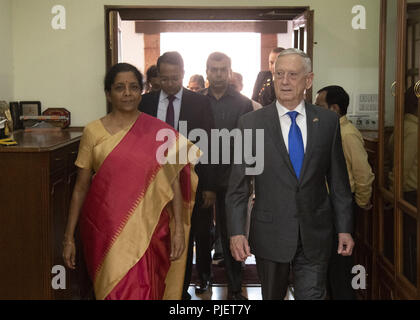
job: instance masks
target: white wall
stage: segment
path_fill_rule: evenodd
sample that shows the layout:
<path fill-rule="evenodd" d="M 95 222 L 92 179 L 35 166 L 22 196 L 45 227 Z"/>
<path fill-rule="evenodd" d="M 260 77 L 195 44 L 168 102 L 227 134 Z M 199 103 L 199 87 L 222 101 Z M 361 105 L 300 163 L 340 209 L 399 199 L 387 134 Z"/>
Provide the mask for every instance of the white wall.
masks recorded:
<path fill-rule="evenodd" d="M 135 21 L 122 21 L 121 25 L 122 35 L 122 62 L 126 62 L 131 64 L 135 66 L 145 75 L 144 65 L 145 61 L 144 52 L 144 34 L 140 34 L 135 32 Z"/>
<path fill-rule="evenodd" d="M 315 29 L 314 41 L 318 44 L 314 45 L 314 69 L 315 73 L 314 94 L 322 87 L 333 84 L 342 86 L 349 94 L 350 98 L 349 112 L 353 110 L 359 94 L 378 94 L 379 70 L 379 27 L 380 1 L 333 1 L 340 7 L 332 11 L 326 9 L 315 11 Z M 366 9 L 366 30 L 360 29 L 354 30 L 352 26 L 352 20 L 355 15 L 351 13 L 354 5 L 363 5 Z M 332 3 L 332 1 L 324 1 L 324 3 Z"/>
<path fill-rule="evenodd" d="M 13 55 L 12 32 L 12 0 L 0 0 L 0 100 L 11 101 L 13 98 Z"/>
<path fill-rule="evenodd" d="M 277 35 L 277 42 L 278 40 L 277 46 L 280 47 L 287 48 L 292 47 L 294 43 L 293 40 L 294 34 L 293 25 L 293 21 L 288 21 L 287 28 L 288 33 L 282 33 Z"/>
<path fill-rule="evenodd" d="M 43 101 L 43 109 L 50 107 L 66 107 L 72 112 L 72 125 L 83 125 L 104 115 L 106 111 L 106 102 L 103 91 L 103 80 L 105 69 L 105 44 L 104 5 L 166 6 L 170 7 L 175 5 L 173 1 L 167 0 L 61 0 L 59 4 L 63 5 L 67 11 L 67 30 L 53 30 L 51 26 L 51 8 L 58 3 L 54 0 L 12 0 L 12 30 L 14 74 L 14 91 L 13 98 L 21 100 L 27 99 Z M 328 84 L 340 84 L 350 92 L 371 93 L 378 92 L 379 0 L 263 0 L 256 2 L 252 0 L 214 0 L 210 3 L 206 0 L 181 0 L 176 2 L 176 6 L 190 7 L 213 6 L 219 8 L 225 6 L 231 7 L 310 6 L 315 12 L 315 28 L 314 69 L 315 74 L 314 91 Z M 367 30 L 353 30 L 351 23 L 353 16 L 351 10 L 354 5 L 364 5 L 367 11 Z M 8 68 L 1 65 L 1 73 Z"/>

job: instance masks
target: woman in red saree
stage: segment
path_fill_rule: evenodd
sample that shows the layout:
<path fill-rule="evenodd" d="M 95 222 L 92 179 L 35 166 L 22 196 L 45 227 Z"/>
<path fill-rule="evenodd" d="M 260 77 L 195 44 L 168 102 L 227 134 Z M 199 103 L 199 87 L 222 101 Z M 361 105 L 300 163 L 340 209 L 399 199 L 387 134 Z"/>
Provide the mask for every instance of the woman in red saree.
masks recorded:
<path fill-rule="evenodd" d="M 105 90 L 108 102 L 112 104 L 112 113 L 87 125 L 83 133 L 76 162 L 79 171 L 70 206 L 69 216 L 63 243 L 63 257 L 67 267 L 75 269 L 75 252 L 74 233 L 78 222 L 88 273 L 93 283 L 96 299 L 181 299 L 186 257 L 185 245 L 189 235 L 189 225 L 198 180 L 192 163 L 196 161 L 200 152 L 198 148 L 165 123 L 138 111 L 137 107 L 141 99 L 142 75 L 135 67 L 122 63 L 112 67 L 105 78 Z M 163 129 L 174 137 L 164 143 L 165 154 L 161 154 L 162 142 L 157 140 L 157 133 Z M 164 163 L 164 158 L 177 159 L 180 153 L 189 155 L 189 163 Z"/>

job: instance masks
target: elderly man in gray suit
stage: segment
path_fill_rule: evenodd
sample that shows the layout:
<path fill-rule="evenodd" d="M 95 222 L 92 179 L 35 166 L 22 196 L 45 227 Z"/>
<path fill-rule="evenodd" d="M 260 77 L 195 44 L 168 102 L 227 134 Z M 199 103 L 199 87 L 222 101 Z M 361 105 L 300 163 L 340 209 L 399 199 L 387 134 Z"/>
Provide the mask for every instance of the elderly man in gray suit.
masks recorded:
<path fill-rule="evenodd" d="M 294 277 L 294 294 L 296 299 L 326 299 L 326 275 L 334 229 L 338 234 L 339 241 L 337 252 L 344 256 L 352 255 L 354 244 L 351 234 L 353 226 L 352 197 L 341 142 L 339 119 L 335 113 L 305 102 L 305 91 L 312 86 L 313 76 L 310 58 L 303 52 L 297 49 L 288 49 L 281 52 L 276 61 L 274 77 L 275 92 L 277 100 L 267 107 L 242 116 L 239 121 L 239 127 L 244 133 L 247 128 L 253 133 L 253 142 L 245 140 L 255 156 L 258 142 L 264 146 L 264 169 L 262 173 L 252 176 L 248 173 L 253 164 L 243 158 L 242 164 L 235 164 L 232 169 L 226 200 L 231 251 L 234 258 L 239 261 L 243 261 L 252 253 L 256 256 L 257 269 L 261 282 L 263 299 L 284 299 L 288 285 L 289 271 L 292 270 Z M 254 178 L 256 198 L 252 213 L 248 244 L 245 230 L 250 178 Z M 256 140 L 258 128 L 264 130 L 264 141 Z"/>

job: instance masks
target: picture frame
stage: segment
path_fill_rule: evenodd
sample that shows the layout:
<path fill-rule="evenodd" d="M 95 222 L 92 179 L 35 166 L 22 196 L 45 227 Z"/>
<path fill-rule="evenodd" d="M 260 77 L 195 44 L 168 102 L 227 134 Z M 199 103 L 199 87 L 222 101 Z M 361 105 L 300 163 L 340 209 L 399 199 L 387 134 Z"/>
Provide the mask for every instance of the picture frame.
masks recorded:
<path fill-rule="evenodd" d="M 23 116 L 37 116 L 41 115 L 41 102 L 39 101 L 21 101 L 20 104 L 20 109 L 22 113 Z"/>
<path fill-rule="evenodd" d="M 12 115 L 13 123 L 13 129 L 16 130 L 23 129 L 23 123 L 21 119 L 20 121 L 20 116 L 22 115 L 22 111 L 21 106 L 19 102 L 14 101 L 9 103 L 11 115 Z"/>

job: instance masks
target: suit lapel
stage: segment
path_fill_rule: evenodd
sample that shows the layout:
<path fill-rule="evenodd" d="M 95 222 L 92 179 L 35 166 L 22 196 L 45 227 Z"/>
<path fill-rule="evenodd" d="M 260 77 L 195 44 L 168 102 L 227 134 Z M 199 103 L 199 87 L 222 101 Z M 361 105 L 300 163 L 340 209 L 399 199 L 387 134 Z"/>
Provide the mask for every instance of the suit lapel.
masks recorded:
<path fill-rule="evenodd" d="M 181 100 L 180 114 L 179 117 L 178 126 L 179 128 L 179 121 L 186 121 L 186 115 L 188 112 L 188 100 L 189 96 L 187 90 L 183 87 L 183 92 Z M 153 109 L 151 110 L 151 114 L 155 117 L 157 117 L 157 114 L 159 106 L 159 100 L 161 91 L 159 91 L 155 93 L 154 92 L 152 97 L 151 98 L 153 102 Z M 178 130 L 178 128 L 174 129 Z"/>
<path fill-rule="evenodd" d="M 268 131 L 272 138 L 272 140 L 291 173 L 297 180 L 294 170 L 291 163 L 287 149 L 285 145 L 280 125 L 280 121 L 277 110 L 276 101 L 270 105 L 264 108 L 268 108 L 266 115 L 266 122 Z"/>
<path fill-rule="evenodd" d="M 310 161 L 314 143 L 316 141 L 318 132 L 319 121 L 316 110 L 313 106 L 305 102 L 306 117 L 307 123 L 307 141 L 305 154 L 303 163 L 300 175 L 299 181 L 302 181 L 302 179 L 308 166 Z"/>
<path fill-rule="evenodd" d="M 183 92 L 182 94 L 180 110 L 179 121 L 185 121 L 187 120 L 186 117 L 188 105 L 189 96 L 188 92 L 186 88 L 183 88 Z"/>
<path fill-rule="evenodd" d="M 153 109 L 151 111 L 151 115 L 157 118 L 157 114 L 159 105 L 159 99 L 161 91 L 160 89 L 159 91 L 155 92 L 153 92 L 151 97 L 152 103 L 151 105 Z"/>

